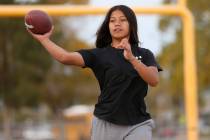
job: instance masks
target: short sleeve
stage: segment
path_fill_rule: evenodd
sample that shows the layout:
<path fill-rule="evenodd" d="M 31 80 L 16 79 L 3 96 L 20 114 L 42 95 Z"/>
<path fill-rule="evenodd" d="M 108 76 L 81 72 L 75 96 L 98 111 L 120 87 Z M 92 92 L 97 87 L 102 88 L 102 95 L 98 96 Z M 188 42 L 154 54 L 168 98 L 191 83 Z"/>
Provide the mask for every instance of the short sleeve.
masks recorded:
<path fill-rule="evenodd" d="M 96 59 L 95 58 L 94 52 L 93 54 L 94 49 L 82 49 L 77 51 L 79 53 L 80 53 L 84 61 L 85 65 L 83 68 L 90 67 L 88 68 L 92 68 L 94 65 Z"/>
<path fill-rule="evenodd" d="M 158 64 L 154 56 L 154 55 L 150 50 L 146 49 L 145 58 L 145 60 L 144 61 L 147 66 L 153 66 L 157 67 L 158 71 L 163 71 L 162 67 Z"/>

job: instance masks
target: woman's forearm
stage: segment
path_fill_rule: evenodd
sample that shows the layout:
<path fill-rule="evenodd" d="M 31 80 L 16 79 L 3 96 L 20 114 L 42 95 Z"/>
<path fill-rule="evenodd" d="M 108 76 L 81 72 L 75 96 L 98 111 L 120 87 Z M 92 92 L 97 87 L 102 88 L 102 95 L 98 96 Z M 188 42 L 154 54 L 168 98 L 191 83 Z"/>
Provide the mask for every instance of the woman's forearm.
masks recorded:
<path fill-rule="evenodd" d="M 65 54 L 66 56 L 68 52 L 62 48 L 57 45 L 49 39 L 47 39 L 40 41 L 40 42 L 50 54 L 51 56 L 60 62 L 63 62 L 65 58 Z"/>
<path fill-rule="evenodd" d="M 142 78 L 145 81 L 151 86 L 156 86 L 158 84 L 159 80 L 158 72 L 156 68 L 152 67 L 149 67 L 144 64 L 138 60 L 134 58 L 131 62 L 130 60 L 130 62 L 138 73 Z"/>

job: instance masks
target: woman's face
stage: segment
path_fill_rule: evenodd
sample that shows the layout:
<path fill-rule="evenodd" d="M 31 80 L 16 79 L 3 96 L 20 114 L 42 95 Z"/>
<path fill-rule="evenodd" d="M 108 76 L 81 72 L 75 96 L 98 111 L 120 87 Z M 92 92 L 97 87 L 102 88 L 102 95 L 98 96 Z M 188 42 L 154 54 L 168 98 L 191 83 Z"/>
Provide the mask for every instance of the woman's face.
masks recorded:
<path fill-rule="evenodd" d="M 116 10 L 114 11 L 113 11 L 110 17 L 109 26 L 110 33 L 112 37 L 112 39 L 120 40 L 127 37 L 128 39 L 129 35 L 129 24 L 127 19 L 123 13 L 124 12 L 119 11 L 121 10 Z"/>

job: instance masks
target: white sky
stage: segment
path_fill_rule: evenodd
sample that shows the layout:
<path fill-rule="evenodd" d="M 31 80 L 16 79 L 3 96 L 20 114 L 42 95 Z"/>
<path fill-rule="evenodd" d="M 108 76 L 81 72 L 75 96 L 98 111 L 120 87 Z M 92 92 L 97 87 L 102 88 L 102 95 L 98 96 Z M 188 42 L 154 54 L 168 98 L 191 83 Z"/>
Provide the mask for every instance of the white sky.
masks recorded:
<path fill-rule="evenodd" d="M 165 43 L 169 42 L 174 39 L 173 31 L 170 32 L 163 35 L 159 30 L 158 28 L 159 20 L 160 16 L 156 15 L 137 15 L 138 25 L 138 32 L 140 40 L 142 43 L 142 47 L 150 49 L 156 56 L 159 52 L 160 52 L 163 45 L 163 43 Z M 73 27 L 77 33 L 78 37 L 84 40 L 89 44 L 94 44 L 95 40 L 95 34 L 96 32 L 103 20 L 105 15 L 101 16 L 93 16 L 75 17 L 71 18 L 71 27 Z M 134 6 L 158 6 L 162 5 L 162 0 L 90 0 L 90 5 L 99 6 L 112 6 L 121 4 L 126 5 L 131 7 Z"/>

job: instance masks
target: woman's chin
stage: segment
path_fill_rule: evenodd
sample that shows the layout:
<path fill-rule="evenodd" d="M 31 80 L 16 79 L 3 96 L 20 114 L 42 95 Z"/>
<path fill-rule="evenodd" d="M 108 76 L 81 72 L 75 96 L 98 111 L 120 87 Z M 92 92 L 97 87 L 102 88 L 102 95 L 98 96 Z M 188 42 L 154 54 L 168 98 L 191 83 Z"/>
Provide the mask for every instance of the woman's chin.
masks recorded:
<path fill-rule="evenodd" d="M 125 38 L 127 38 L 127 36 L 116 36 L 112 38 L 116 40 L 121 40 Z"/>

